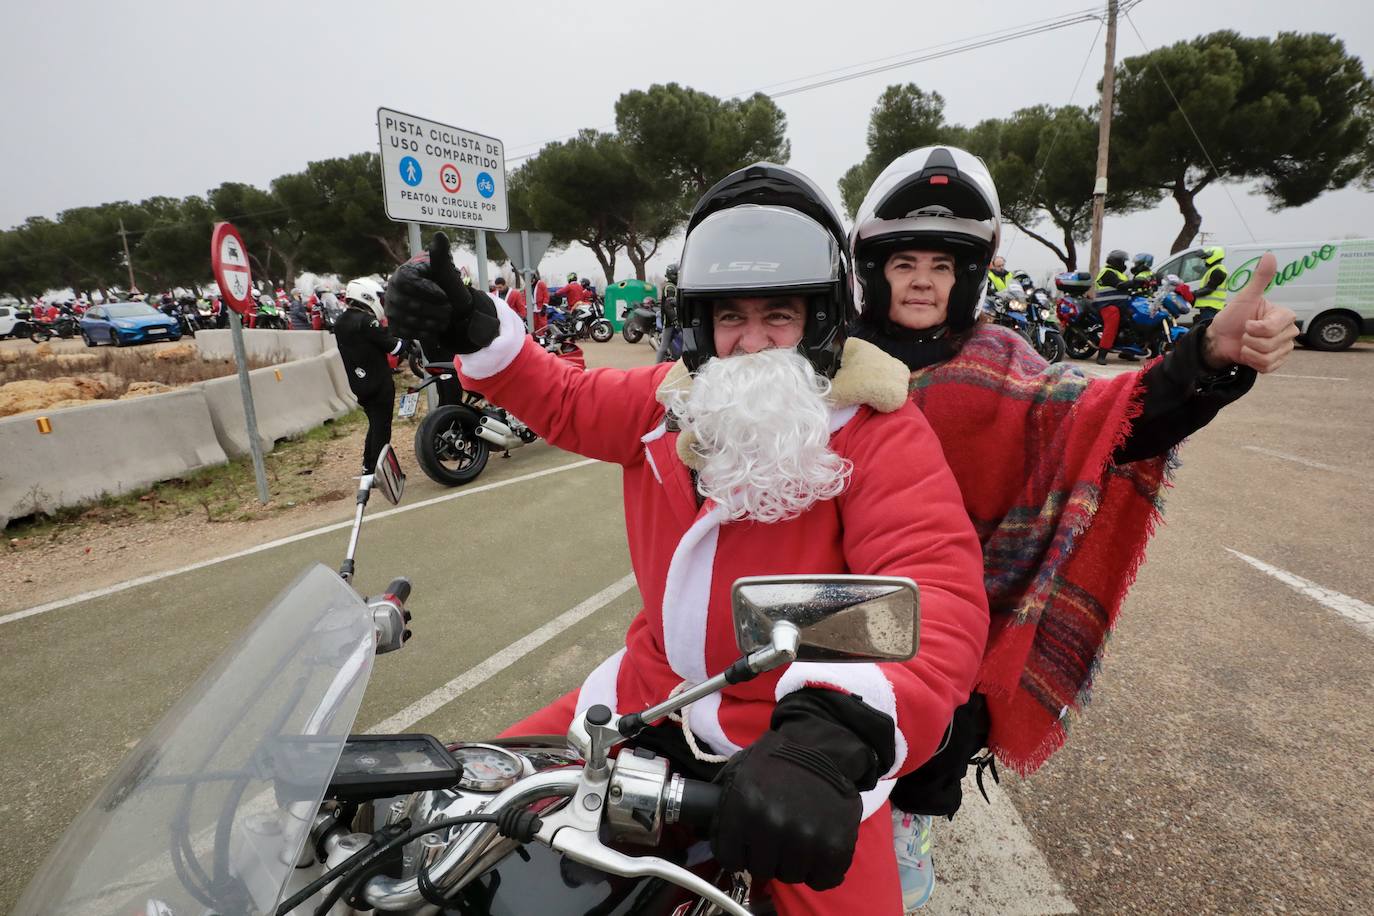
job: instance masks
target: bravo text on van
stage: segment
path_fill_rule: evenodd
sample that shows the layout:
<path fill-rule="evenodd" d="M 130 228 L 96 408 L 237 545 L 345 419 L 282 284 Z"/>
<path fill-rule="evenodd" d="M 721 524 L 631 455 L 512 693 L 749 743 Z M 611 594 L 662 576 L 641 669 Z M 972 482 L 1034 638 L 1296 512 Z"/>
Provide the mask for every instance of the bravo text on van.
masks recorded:
<path fill-rule="evenodd" d="M 1318 350 L 1342 350 L 1349 347 L 1362 335 L 1374 334 L 1374 239 L 1364 238 L 1309 242 L 1251 243 L 1225 246 L 1224 266 L 1228 273 L 1227 290 L 1232 294 L 1241 289 L 1250 278 L 1264 251 L 1274 251 L 1279 269 L 1266 294 L 1269 300 L 1294 311 L 1303 344 Z M 1196 286 L 1205 274 L 1202 246 L 1177 253 L 1154 271 L 1161 276 L 1176 274 L 1181 280 Z"/>

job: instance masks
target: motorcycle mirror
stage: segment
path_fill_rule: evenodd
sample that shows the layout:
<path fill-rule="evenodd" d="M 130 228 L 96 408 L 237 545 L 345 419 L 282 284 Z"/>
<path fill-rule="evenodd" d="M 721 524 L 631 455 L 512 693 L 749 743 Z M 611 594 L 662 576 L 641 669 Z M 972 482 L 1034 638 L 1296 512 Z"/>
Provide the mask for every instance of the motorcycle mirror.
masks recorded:
<path fill-rule="evenodd" d="M 732 604 L 737 644 L 744 655 L 773 645 L 773 627 L 780 622 L 793 625 L 801 632 L 796 661 L 867 662 L 903 661 L 915 656 L 918 644 L 919 614 L 919 589 L 912 580 L 901 577 L 833 575 L 825 576 L 767 576 L 740 578 L 732 588 Z"/>
<path fill-rule="evenodd" d="M 405 477 L 393 447 L 389 443 L 383 447 L 377 459 L 373 484 L 392 505 L 398 504 L 404 491 Z"/>

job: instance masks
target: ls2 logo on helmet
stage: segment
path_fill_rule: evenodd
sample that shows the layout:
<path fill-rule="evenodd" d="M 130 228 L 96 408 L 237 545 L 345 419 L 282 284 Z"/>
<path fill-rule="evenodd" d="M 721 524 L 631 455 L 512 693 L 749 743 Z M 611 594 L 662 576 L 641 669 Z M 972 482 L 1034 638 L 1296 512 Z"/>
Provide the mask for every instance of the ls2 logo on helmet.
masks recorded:
<path fill-rule="evenodd" d="M 727 272 L 761 272 L 776 273 L 780 267 L 780 262 L 750 261 L 732 261 L 727 264 L 713 263 L 710 267 L 708 272 L 712 274 Z"/>

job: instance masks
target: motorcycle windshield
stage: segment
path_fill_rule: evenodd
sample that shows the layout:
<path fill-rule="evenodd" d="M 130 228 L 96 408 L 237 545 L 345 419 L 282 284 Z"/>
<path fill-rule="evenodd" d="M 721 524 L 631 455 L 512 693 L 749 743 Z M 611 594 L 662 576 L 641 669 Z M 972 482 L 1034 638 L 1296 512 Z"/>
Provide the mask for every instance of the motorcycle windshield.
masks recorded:
<path fill-rule="evenodd" d="M 361 598 L 331 570 L 316 564 L 285 590 L 118 767 L 90 805 L 72 824 L 18 903 L 18 914 L 156 914 L 162 916 L 272 913 L 294 867 L 354 721 L 371 672 L 376 642 L 369 612 Z"/>

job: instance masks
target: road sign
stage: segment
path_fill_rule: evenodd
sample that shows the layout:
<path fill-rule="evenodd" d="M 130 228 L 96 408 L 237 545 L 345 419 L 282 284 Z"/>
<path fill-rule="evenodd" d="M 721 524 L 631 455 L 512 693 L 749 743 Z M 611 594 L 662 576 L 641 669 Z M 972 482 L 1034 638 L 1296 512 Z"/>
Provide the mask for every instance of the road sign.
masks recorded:
<path fill-rule="evenodd" d="M 509 227 L 503 142 L 497 139 L 381 107 L 377 113 L 386 214 L 391 220 L 502 231 Z"/>
<path fill-rule="evenodd" d="M 514 231 L 494 233 L 507 257 L 515 268 L 522 273 L 536 268 L 552 239 L 552 234 L 547 232 L 534 232 Z M 522 235 L 528 236 L 529 263 L 525 263 Z"/>
<path fill-rule="evenodd" d="M 230 222 L 220 222 L 214 225 L 211 243 L 212 268 L 215 279 L 219 286 L 223 303 L 240 314 L 246 314 L 255 307 L 254 302 L 251 275 L 246 248 L 240 235 Z"/>
<path fill-rule="evenodd" d="M 244 410 L 245 421 L 260 502 L 265 504 L 270 500 L 248 369 L 240 316 L 256 310 L 246 247 L 240 235 L 230 222 L 219 222 L 214 225 L 211 242 L 212 271 L 220 290 L 222 306 L 230 307 L 230 328 Z"/>

